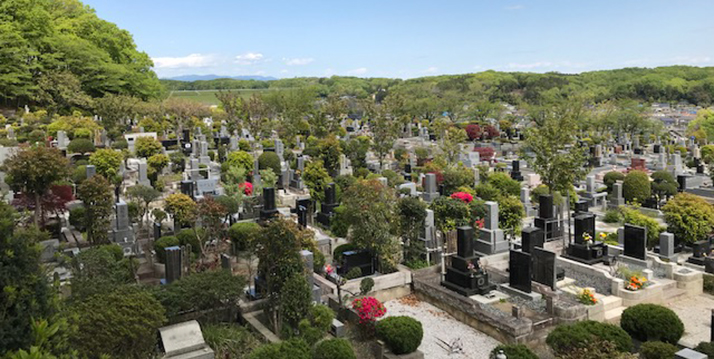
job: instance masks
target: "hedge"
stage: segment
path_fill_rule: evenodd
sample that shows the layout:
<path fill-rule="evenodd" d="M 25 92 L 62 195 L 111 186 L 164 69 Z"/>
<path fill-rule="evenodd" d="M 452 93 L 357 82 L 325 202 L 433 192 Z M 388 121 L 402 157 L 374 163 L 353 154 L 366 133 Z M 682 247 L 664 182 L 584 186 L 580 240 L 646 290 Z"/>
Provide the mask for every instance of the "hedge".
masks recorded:
<path fill-rule="evenodd" d="M 641 341 L 660 341 L 672 344 L 676 344 L 682 336 L 684 332 L 684 325 L 677 315 L 671 310 L 660 305 L 650 304 L 638 304 L 624 310 L 621 317 L 621 327 L 634 338 Z"/>
<path fill-rule="evenodd" d="M 385 342 L 387 346 L 393 353 L 398 355 L 411 353 L 417 350 L 423 338 L 423 331 L 421 323 L 417 320 L 413 318 L 405 316 L 392 316 L 377 322 L 376 327 L 377 337 Z"/>

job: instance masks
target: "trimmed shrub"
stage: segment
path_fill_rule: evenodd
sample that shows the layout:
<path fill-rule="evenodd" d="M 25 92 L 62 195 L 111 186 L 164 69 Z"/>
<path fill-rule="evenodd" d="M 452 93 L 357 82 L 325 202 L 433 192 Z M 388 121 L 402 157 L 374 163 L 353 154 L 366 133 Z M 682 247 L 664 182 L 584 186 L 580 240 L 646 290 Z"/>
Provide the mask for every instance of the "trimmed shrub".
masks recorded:
<path fill-rule="evenodd" d="M 606 173 L 603 179 L 603 181 L 607 188 L 607 192 L 610 193 L 612 192 L 613 186 L 617 181 L 622 181 L 625 179 L 625 175 L 621 172 L 616 171 L 612 171 L 607 173 Z"/>
<path fill-rule="evenodd" d="M 174 236 L 165 236 L 160 238 L 154 242 L 154 249 L 156 253 L 157 258 L 160 263 L 165 263 L 166 256 L 165 251 L 166 248 L 180 245 L 180 242 L 178 238 Z"/>
<path fill-rule="evenodd" d="M 606 223 L 618 223 L 622 221 L 623 220 L 622 215 L 620 211 L 615 209 L 611 209 L 613 210 L 608 210 L 605 214 L 603 221 Z"/>
<path fill-rule="evenodd" d="M 377 337 L 385 342 L 387 346 L 393 353 L 398 355 L 411 353 L 417 350 L 422 341 L 423 331 L 421 323 L 417 320 L 413 318 L 405 316 L 392 316 L 377 322 L 376 327 Z"/>
<path fill-rule="evenodd" d="M 651 186 L 648 174 L 645 171 L 633 170 L 626 175 L 623 184 L 623 195 L 628 202 L 635 202 L 642 203 L 651 197 Z"/>
<path fill-rule="evenodd" d="M 339 338 L 331 339 L 320 342 L 315 348 L 313 359 L 356 359 L 353 349 L 349 341 Z"/>
<path fill-rule="evenodd" d="M 69 211 L 69 223 L 77 229 L 78 231 L 83 232 L 85 229 L 85 223 L 86 209 L 83 207 L 77 207 Z"/>
<path fill-rule="evenodd" d="M 88 139 L 81 138 L 77 138 L 72 140 L 68 146 L 67 151 L 69 153 L 87 153 L 95 151 L 95 147 L 92 141 Z"/>
<path fill-rule="evenodd" d="M 362 272 L 361 268 L 357 267 L 351 269 L 344 275 L 345 279 L 347 279 L 349 280 L 358 278 L 362 276 Z"/>
<path fill-rule="evenodd" d="M 670 344 L 657 341 L 643 343 L 640 348 L 640 355 L 642 359 L 669 359 L 673 358 L 678 349 L 675 345 Z"/>
<path fill-rule="evenodd" d="M 259 170 L 269 169 L 268 168 L 272 169 L 275 174 L 281 174 L 281 168 L 280 159 L 276 153 L 267 151 L 261 154 L 258 159 L 259 166 Z"/>
<path fill-rule="evenodd" d="M 245 250 L 250 242 L 258 235 L 262 227 L 254 222 L 246 222 L 242 223 L 236 223 L 231 226 L 228 231 L 228 236 L 231 240 L 232 246 L 234 253 L 236 253 Z"/>
<path fill-rule="evenodd" d="M 363 296 L 364 295 L 370 292 L 374 286 L 375 282 L 374 281 L 371 277 L 366 277 L 361 280 L 360 285 L 360 292 Z"/>
<path fill-rule="evenodd" d="M 560 325 L 548 335 L 546 342 L 553 350 L 558 355 L 566 354 L 575 349 L 587 348 L 592 342 L 603 341 L 608 341 L 613 343 L 619 352 L 627 352 L 631 350 L 632 346 L 632 340 L 626 331 L 615 325 L 591 321 L 584 321 L 569 325 Z"/>
<path fill-rule="evenodd" d="M 621 317 L 621 327 L 634 338 L 641 341 L 660 341 L 672 344 L 676 344 L 684 333 L 684 325 L 677 315 L 671 310 L 660 305 L 650 304 L 638 304 L 624 310 Z"/>
<path fill-rule="evenodd" d="M 200 253 L 201 248 L 200 245 L 199 240 L 195 233 L 193 229 L 183 229 L 175 236 L 179 239 L 180 245 L 184 246 L 190 244 L 191 246 L 191 251 L 194 253 Z M 202 237 L 202 231 L 205 231 L 201 228 L 195 230 L 199 233 L 199 237 Z"/>
<path fill-rule="evenodd" d="M 659 235 L 661 231 L 659 223 L 653 218 L 648 216 L 633 208 L 621 207 L 620 212 L 623 217 L 623 222 L 626 223 L 647 228 L 647 245 L 650 249 L 659 243 Z"/>
<path fill-rule="evenodd" d="M 522 344 L 509 344 L 505 345 L 500 345 L 495 348 L 491 353 L 489 359 L 496 359 L 496 355 L 502 350 L 508 359 L 538 359 L 538 356 L 531 351 L 528 347 Z"/>
<path fill-rule="evenodd" d="M 250 359 L 310 359 L 311 357 L 309 345 L 300 339 L 293 338 L 283 342 L 268 344 L 262 346 L 252 351 L 248 357 Z"/>

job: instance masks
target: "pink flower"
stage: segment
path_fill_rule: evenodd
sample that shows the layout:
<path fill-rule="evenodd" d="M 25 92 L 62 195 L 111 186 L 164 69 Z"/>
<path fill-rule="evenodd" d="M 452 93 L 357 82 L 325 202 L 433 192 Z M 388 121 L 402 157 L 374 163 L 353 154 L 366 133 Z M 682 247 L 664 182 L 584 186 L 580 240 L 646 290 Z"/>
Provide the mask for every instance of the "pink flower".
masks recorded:
<path fill-rule="evenodd" d="M 464 192 L 456 192 L 451 195 L 451 198 L 460 200 L 465 203 L 469 203 L 473 201 L 473 197 L 471 194 Z"/>

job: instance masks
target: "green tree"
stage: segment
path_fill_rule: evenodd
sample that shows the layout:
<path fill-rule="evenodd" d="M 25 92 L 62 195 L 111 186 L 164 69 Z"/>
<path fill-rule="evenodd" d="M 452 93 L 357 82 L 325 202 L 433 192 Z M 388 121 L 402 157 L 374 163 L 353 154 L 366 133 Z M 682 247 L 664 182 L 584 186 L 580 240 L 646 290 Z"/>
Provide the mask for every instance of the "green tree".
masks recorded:
<path fill-rule="evenodd" d="M 324 200 L 324 193 L 327 186 L 332 180 L 327 171 L 323 165 L 322 161 L 310 161 L 305 167 L 302 177 L 310 193 L 310 197 L 320 202 Z"/>
<path fill-rule="evenodd" d="M 96 166 L 96 172 L 108 179 L 111 179 L 117 176 L 119 168 L 123 159 L 122 153 L 111 149 L 99 149 L 90 156 L 89 161 L 90 164 Z"/>
<path fill-rule="evenodd" d="M 88 240 L 94 244 L 108 243 L 108 232 L 111 227 L 111 216 L 113 212 L 113 198 L 114 194 L 110 184 L 102 175 L 96 175 L 91 178 L 83 181 L 77 191 L 77 197 L 82 200 L 85 208 L 85 227 L 87 231 Z"/>
<path fill-rule="evenodd" d="M 127 195 L 138 203 L 140 204 L 138 216 L 141 220 L 140 221 L 140 227 L 142 226 L 146 215 L 148 214 L 150 204 L 161 197 L 161 193 L 152 187 L 138 185 L 127 188 Z"/>
<path fill-rule="evenodd" d="M 6 159 L 4 163 L 4 170 L 6 174 L 5 182 L 16 192 L 21 192 L 34 202 L 35 206 L 34 221 L 38 227 L 44 218 L 42 202 L 43 197 L 47 196 L 52 184 L 66 178 L 70 175 L 69 161 L 58 150 L 39 146 L 19 150 Z"/>
<path fill-rule="evenodd" d="M 4 268 L 0 272 L 0 284 L 4 288 L 0 295 L 0 348 L 9 351 L 27 347 L 31 344 L 32 332 L 31 323 L 40 318 L 46 318 L 53 312 L 53 292 L 48 283 L 44 270 L 39 263 L 40 249 L 38 243 L 19 233 L 14 234 L 14 225 L 17 215 L 10 205 L 3 202 L 0 205 L 0 267 Z"/>
<path fill-rule="evenodd" d="M 382 111 L 381 111 L 374 116 L 370 118 L 370 128 L 372 132 L 372 148 L 378 157 L 381 169 L 387 155 L 393 148 L 394 143 L 397 137 L 398 129 L 398 122 L 390 115 Z"/>
<path fill-rule="evenodd" d="M 402 237 L 406 246 L 406 259 L 409 260 L 415 259 L 421 249 L 419 246 L 423 245 L 418 239 L 424 227 L 424 221 L 426 217 L 426 210 L 427 206 L 425 202 L 416 197 L 407 196 L 397 200 L 396 213 L 399 219 L 399 232 Z"/>
<path fill-rule="evenodd" d="M 393 190 L 383 185 L 377 180 L 360 180 L 348 188 L 343 195 L 342 204 L 345 208 L 345 219 L 351 228 L 347 240 L 361 248 L 372 251 L 379 259 L 381 271 L 388 272 L 395 270 L 397 265 L 397 255 L 400 247 L 394 235 L 396 229 L 392 220 L 395 214 L 395 194 Z"/>
<path fill-rule="evenodd" d="M 651 187 L 649 177 L 646 172 L 635 170 L 629 172 L 625 177 L 623 184 L 623 195 L 628 202 L 633 202 L 642 203 L 651 197 Z"/>
<path fill-rule="evenodd" d="M 712 232 L 714 224 L 714 210 L 711 205 L 701 198 L 695 195 L 687 193 L 680 193 L 670 200 L 663 206 L 664 218 L 668 226 L 668 231 L 686 243 L 691 243 L 705 239 L 706 235 Z"/>
<path fill-rule="evenodd" d="M 281 333 L 283 321 L 282 313 L 279 309 L 281 302 L 281 294 L 284 286 L 288 279 L 294 275 L 303 273 L 303 264 L 299 254 L 301 249 L 300 236 L 300 231 L 296 223 L 278 219 L 270 222 L 256 242 L 257 254 L 259 261 L 259 271 L 262 275 L 265 282 L 263 297 L 268 300 L 266 311 L 273 326 L 274 333 Z"/>
<path fill-rule="evenodd" d="M 222 270 L 209 270 L 192 274 L 181 278 L 168 285 L 155 288 L 154 295 L 165 309 L 167 316 L 171 318 L 183 313 L 222 309 L 230 309 L 237 308 L 246 282 L 244 277 L 232 275 L 230 271 Z"/>
<path fill-rule="evenodd" d="M 148 136 L 142 136 L 135 140 L 134 148 L 136 156 L 140 158 L 148 158 L 156 154 L 161 153 L 162 146 L 160 142 L 153 138 Z"/>
<path fill-rule="evenodd" d="M 193 220 L 195 215 L 196 204 L 190 196 L 179 193 L 169 195 L 165 199 L 165 209 L 168 214 L 171 215 L 176 222 L 182 225 L 190 224 Z"/>
<path fill-rule="evenodd" d="M 138 265 L 134 259 L 124 258 L 123 252 L 117 244 L 99 246 L 84 250 L 72 260 L 72 277 L 71 282 L 72 298 L 76 300 L 83 300 L 95 294 L 106 293 L 113 291 L 123 285 L 129 284 L 134 282 L 135 269 Z"/>
<path fill-rule="evenodd" d="M 499 227 L 505 230 L 509 234 L 511 238 L 515 238 L 515 234 L 520 231 L 524 214 L 525 216 L 523 205 L 518 197 L 508 195 L 500 198 L 498 202 L 499 206 L 498 214 L 499 216 Z"/>
<path fill-rule="evenodd" d="M 67 148 L 68 153 L 78 153 L 82 154 L 94 152 L 95 151 L 95 147 L 92 141 L 88 139 L 80 138 L 76 138 L 71 141 Z"/>
<path fill-rule="evenodd" d="M 280 308 L 283 324 L 294 330 L 297 329 L 299 321 L 306 317 L 312 304 L 312 293 L 304 274 L 299 272 L 289 277 L 283 286 L 280 295 Z"/>
<path fill-rule="evenodd" d="M 169 158 L 167 155 L 159 153 L 153 155 L 147 159 L 147 164 L 151 172 L 152 172 L 158 175 L 169 163 Z"/>
<path fill-rule="evenodd" d="M 69 319 L 71 325 L 82 329 L 75 332 L 71 339 L 72 344 L 81 354 L 91 358 L 96 358 L 103 354 L 110 354 L 112 357 L 138 359 L 150 357 L 154 350 L 157 330 L 165 323 L 164 309 L 161 305 L 148 291 L 135 287 L 125 286 L 114 291 L 95 295 L 71 307 Z"/>
<path fill-rule="evenodd" d="M 250 153 L 243 151 L 236 151 L 228 154 L 224 165 L 228 167 L 236 167 L 244 169 L 248 173 L 253 171 L 254 163 L 253 157 Z"/>
<path fill-rule="evenodd" d="M 665 170 L 660 170 L 662 171 L 657 171 L 652 174 L 651 191 L 654 196 L 656 196 L 658 204 L 664 200 L 668 198 L 677 194 L 678 184 L 676 180 L 673 175 L 669 172 Z"/>

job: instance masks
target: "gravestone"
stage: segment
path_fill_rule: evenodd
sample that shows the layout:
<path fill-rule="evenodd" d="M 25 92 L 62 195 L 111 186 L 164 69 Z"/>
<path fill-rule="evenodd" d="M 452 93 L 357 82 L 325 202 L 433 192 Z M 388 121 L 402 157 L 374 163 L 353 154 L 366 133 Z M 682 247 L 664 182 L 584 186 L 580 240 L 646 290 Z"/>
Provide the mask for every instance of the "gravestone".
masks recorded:
<path fill-rule="evenodd" d="M 217 195 L 218 178 L 212 178 L 210 179 L 202 179 L 195 181 L 195 185 L 196 191 L 199 196 L 210 195 Z"/>
<path fill-rule="evenodd" d="M 692 256 L 687 259 L 687 262 L 698 265 L 703 266 L 705 265 L 705 258 L 709 253 L 711 249 L 711 243 L 707 240 L 703 240 L 692 243 L 692 249 L 693 253 Z"/>
<path fill-rule="evenodd" d="M 86 168 L 86 179 L 89 179 L 93 177 L 96 173 L 96 167 L 93 165 L 87 165 Z"/>
<path fill-rule="evenodd" d="M 643 261 L 646 260 L 647 229 L 648 228 L 626 224 L 624 226 L 624 250 L 623 254 L 628 257 L 638 259 Z"/>
<path fill-rule="evenodd" d="M 541 228 L 534 227 L 525 227 L 521 232 L 522 247 L 522 251 L 528 253 L 532 253 L 534 248 L 538 247 L 543 248 L 545 241 L 544 234 Z"/>
<path fill-rule="evenodd" d="M 519 290 L 526 293 L 531 293 L 531 254 L 514 250 L 510 250 L 509 261 L 509 285 L 511 288 Z"/>
<path fill-rule="evenodd" d="M 335 183 L 330 183 L 325 190 L 325 200 L 321 205 L 321 209 L 317 216 L 318 222 L 329 228 L 331 219 L 334 214 L 334 208 L 338 207 L 339 205 L 336 200 L 336 187 Z"/>
<path fill-rule="evenodd" d="M 438 191 L 436 175 L 433 173 L 427 173 L 424 178 L 424 191 L 422 194 L 423 199 L 428 202 L 430 202 L 437 198 L 440 195 Z"/>
<path fill-rule="evenodd" d="M 512 161 L 512 170 L 510 174 L 511 178 L 519 182 L 522 182 L 524 178 L 521 173 L 520 170 L 520 162 L 519 160 L 516 160 Z"/>
<path fill-rule="evenodd" d="M 475 294 L 483 295 L 496 288 L 489 282 L 489 274 L 480 266 L 479 257 L 475 255 L 473 247 L 474 229 L 469 226 L 457 227 L 457 254 L 451 257 L 451 265 L 447 268 L 445 278 L 440 284 L 464 296 L 471 296 Z"/>
<path fill-rule="evenodd" d="M 531 203 L 530 193 L 530 189 L 527 187 L 522 187 L 520 191 L 520 198 L 521 202 L 523 205 L 526 217 L 531 217 L 533 216 L 537 213 Z"/>
<path fill-rule="evenodd" d="M 166 284 L 169 284 L 178 279 L 182 278 L 182 249 L 178 246 L 174 246 L 165 248 L 165 255 L 166 259 L 165 268 Z"/>
<path fill-rule="evenodd" d="M 307 219 L 307 208 L 301 205 L 298 205 L 297 210 L 298 223 L 302 228 L 306 228 L 308 224 Z"/>
<path fill-rule="evenodd" d="M 151 186 L 151 184 L 147 177 L 147 163 L 145 160 L 141 160 L 138 164 L 138 179 L 137 183 L 140 185 L 145 186 Z"/>
<path fill-rule="evenodd" d="M 580 244 L 585 244 L 584 236 L 586 232 L 591 238 L 591 244 L 594 243 L 595 237 L 595 221 L 596 217 L 594 214 L 585 212 L 577 215 L 574 219 L 574 242 Z"/>
<path fill-rule="evenodd" d="M 319 286 L 315 285 L 313 276 L 314 268 L 314 255 L 311 251 L 305 250 L 300 251 L 300 255 L 303 261 L 304 271 L 309 288 L 311 289 L 313 301 L 319 303 L 320 301 L 321 290 Z"/>
<path fill-rule="evenodd" d="M 509 247 L 509 243 L 504 238 L 503 230 L 498 228 L 499 218 L 498 202 L 488 201 L 485 204 L 487 212 L 484 223 L 484 227 L 479 230 L 479 238 L 476 243 L 476 251 L 483 254 L 487 255 L 505 252 Z"/>
<path fill-rule="evenodd" d="M 533 264 L 532 262 L 533 270 L 533 280 L 538 283 L 544 284 L 554 290 L 556 290 L 556 285 L 557 279 L 556 272 L 556 253 L 540 248 L 535 247 L 531 253 Z"/>
<path fill-rule="evenodd" d="M 675 254 L 674 249 L 675 245 L 674 240 L 674 234 L 667 232 L 661 232 L 659 238 L 659 257 L 664 258 L 671 260 L 675 260 Z"/>
<path fill-rule="evenodd" d="M 553 199 L 553 195 L 539 195 L 539 204 L 538 215 L 534 220 L 535 226 L 542 229 L 544 233 L 546 241 L 556 240 L 562 236 L 561 221 L 555 217 L 554 212 Z"/>
<path fill-rule="evenodd" d="M 374 258 L 369 250 L 364 249 L 360 250 L 347 251 L 343 253 L 341 261 L 338 265 L 338 272 L 340 275 L 344 275 L 354 268 L 361 268 L 361 276 L 368 276 L 374 274 Z"/>
<path fill-rule="evenodd" d="M 228 254 L 224 253 L 225 254 L 221 254 L 221 267 L 222 269 L 232 271 L 231 258 L 232 257 Z"/>
<path fill-rule="evenodd" d="M 278 215 L 278 211 L 276 207 L 275 194 L 275 189 L 270 187 L 263 189 L 263 207 L 260 211 L 260 220 L 265 221 L 271 219 Z"/>
<path fill-rule="evenodd" d="M 180 182 L 182 183 L 180 185 L 181 193 L 186 195 L 192 198 L 194 198 L 194 182 L 185 180 Z"/>
<path fill-rule="evenodd" d="M 617 207 L 621 206 L 625 204 L 625 200 L 623 196 L 623 185 L 622 181 L 618 181 L 613 184 L 613 191 L 611 196 L 610 203 L 611 207 Z"/>
<path fill-rule="evenodd" d="M 155 222 L 153 222 L 153 237 L 155 241 L 162 237 L 162 230 L 161 223 Z"/>
<path fill-rule="evenodd" d="M 676 176 L 678 184 L 678 189 L 681 193 L 682 192 L 686 191 L 688 188 L 688 182 L 692 176 L 681 174 Z"/>
<path fill-rule="evenodd" d="M 128 208 L 128 205 L 123 201 L 115 203 L 115 219 L 113 228 L 111 233 L 114 244 L 115 243 L 122 247 L 123 253 L 126 255 L 136 254 L 134 250 L 135 238 L 134 230 L 130 223 Z"/>

